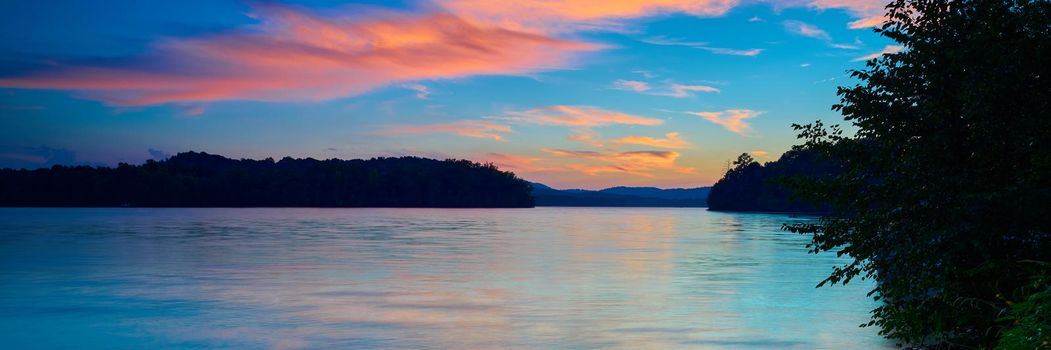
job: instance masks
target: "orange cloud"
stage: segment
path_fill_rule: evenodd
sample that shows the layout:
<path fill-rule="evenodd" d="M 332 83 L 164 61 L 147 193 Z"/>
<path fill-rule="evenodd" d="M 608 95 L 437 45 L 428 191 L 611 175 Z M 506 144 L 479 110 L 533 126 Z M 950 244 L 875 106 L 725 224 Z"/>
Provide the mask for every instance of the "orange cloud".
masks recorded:
<path fill-rule="evenodd" d="M 543 149 L 545 153 L 560 157 L 596 161 L 603 164 L 571 164 L 567 167 L 593 175 L 598 173 L 611 172 L 619 172 L 637 175 L 653 176 L 652 171 L 657 170 L 669 170 L 681 173 L 692 173 L 695 169 L 676 165 L 676 160 L 682 155 L 678 152 L 666 151 L 638 151 L 609 153 L 590 151 L 581 151 L 554 149 Z"/>
<path fill-rule="evenodd" d="M 891 54 L 900 52 L 904 50 L 904 46 L 894 45 L 887 45 L 882 51 L 868 55 L 862 56 L 854 59 L 851 61 L 866 61 L 872 59 L 878 58 L 886 54 Z"/>
<path fill-rule="evenodd" d="M 248 28 L 203 38 L 166 40 L 155 44 L 154 50 L 136 63 L 119 67 L 97 66 L 64 66 L 28 76 L 0 79 L 1 87 L 69 90 L 79 91 L 86 97 L 117 105 L 129 106 L 179 102 L 230 100 L 295 101 L 302 100 L 322 100 L 348 96 L 393 83 L 477 75 L 515 75 L 568 66 L 574 54 L 601 49 L 600 45 L 568 40 L 476 23 L 448 13 L 411 16 L 402 14 L 380 13 L 352 18 L 325 17 L 297 9 L 277 6 L 261 6 L 254 15 L 260 22 Z"/>
<path fill-rule="evenodd" d="M 686 113 L 699 116 L 711 122 L 722 126 L 729 131 L 746 136 L 751 135 L 752 131 L 751 126 L 744 120 L 756 117 L 763 113 L 747 109 L 731 109 L 729 110 L 714 112 L 688 112 Z"/>
<path fill-rule="evenodd" d="M 589 129 L 582 129 L 584 130 L 579 130 L 567 136 L 568 140 L 590 145 L 592 146 L 599 147 L 603 146 L 603 141 L 598 136 L 595 132 Z"/>
<path fill-rule="evenodd" d="M 543 163 L 545 159 L 538 157 L 496 153 L 489 153 L 476 157 L 481 163 L 492 163 L 502 170 L 511 171 L 518 173 L 529 173 L 553 171 L 562 170 L 558 168 L 541 165 L 536 163 Z"/>
<path fill-rule="evenodd" d="M 849 28 L 854 29 L 859 29 L 871 27 L 875 27 L 883 24 L 888 19 L 883 15 L 876 15 L 851 22 L 848 24 Z"/>
<path fill-rule="evenodd" d="M 462 120 L 457 122 L 435 124 L 419 125 L 398 125 L 385 127 L 375 132 L 375 134 L 388 136 L 414 134 L 448 133 L 467 137 L 492 139 L 499 141 L 505 140 L 503 134 L 512 132 L 511 127 L 487 121 L 471 120 Z"/>
<path fill-rule="evenodd" d="M 458 0 L 438 0 L 439 5 L 452 12 L 477 20 L 500 24 L 501 26 L 547 32 L 587 29 L 617 29 L 621 25 L 614 20 L 618 20 L 672 13 L 682 13 L 702 17 L 721 16 L 738 4 L 740 0 L 562 0 L 522 1 Z"/>
<path fill-rule="evenodd" d="M 674 149 L 683 149 L 691 147 L 691 144 L 685 140 L 681 139 L 679 132 L 674 132 L 670 133 L 667 133 L 663 139 L 644 136 L 629 136 L 613 140 L 612 142 L 620 144 L 628 144 L 649 146 L 661 148 Z"/>
<path fill-rule="evenodd" d="M 584 127 L 602 126 L 615 124 L 634 125 L 643 125 L 650 126 L 663 124 L 662 120 L 603 110 L 595 107 L 583 106 L 572 106 L 556 105 L 515 112 L 509 112 L 507 116 L 488 117 L 492 119 L 498 119 L 524 123 L 547 125 L 554 125 Z"/>

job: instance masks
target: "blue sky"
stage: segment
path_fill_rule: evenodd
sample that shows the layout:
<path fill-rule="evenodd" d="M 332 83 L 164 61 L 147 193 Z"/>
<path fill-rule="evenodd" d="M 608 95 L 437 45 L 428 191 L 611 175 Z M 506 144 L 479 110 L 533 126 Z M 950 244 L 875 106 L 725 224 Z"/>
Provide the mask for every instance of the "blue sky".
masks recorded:
<path fill-rule="evenodd" d="M 432 2 L 243 1 L 107 1 L 4 2 L 0 14 L 0 167 L 33 167 L 75 163 L 94 164 L 136 163 L 187 150 L 250 158 L 280 157 L 349 158 L 408 155 L 463 158 L 492 162 L 527 179 L 563 188 L 601 188 L 616 185 L 687 187 L 710 185 L 722 175 L 727 160 L 749 151 L 761 160 L 774 160 L 795 142 L 790 123 L 841 119 L 831 110 L 837 85 L 850 83 L 845 71 L 863 66 L 865 57 L 898 49 L 867 26 L 878 22 L 881 7 L 869 1 L 837 0 L 757 1 L 720 0 L 624 2 L 571 1 L 502 3 L 472 0 L 441 0 Z"/>

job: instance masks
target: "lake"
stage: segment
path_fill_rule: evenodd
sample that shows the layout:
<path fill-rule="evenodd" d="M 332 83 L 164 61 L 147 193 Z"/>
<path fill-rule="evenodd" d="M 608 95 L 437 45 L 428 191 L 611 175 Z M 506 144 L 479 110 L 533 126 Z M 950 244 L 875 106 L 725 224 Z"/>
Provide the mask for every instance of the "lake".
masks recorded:
<path fill-rule="evenodd" d="M 807 237 L 780 231 L 782 223 L 801 219 L 783 215 L 718 213 L 694 208 L 546 208 L 530 209 L 0 209 L 0 335 L 5 349 L 136 349 L 165 348 L 296 349 L 876 349 L 893 347 L 872 328 L 859 328 L 876 304 L 864 295 L 872 286 L 867 282 L 815 289 L 815 285 L 843 260 L 832 254 L 807 254 Z"/>

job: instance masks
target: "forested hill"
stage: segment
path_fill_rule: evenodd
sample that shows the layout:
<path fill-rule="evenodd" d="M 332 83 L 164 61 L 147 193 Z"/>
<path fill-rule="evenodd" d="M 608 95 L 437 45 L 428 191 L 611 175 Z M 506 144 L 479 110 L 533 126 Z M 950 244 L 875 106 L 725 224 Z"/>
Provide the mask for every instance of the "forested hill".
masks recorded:
<path fill-rule="evenodd" d="M 833 173 L 834 168 L 831 164 L 818 161 L 815 153 L 803 150 L 789 150 L 776 161 L 760 164 L 747 154 L 743 154 L 733 163 L 734 167 L 728 170 L 724 177 L 714 184 L 708 196 L 708 210 L 723 211 L 785 212 L 804 213 L 822 212 L 823 208 L 800 200 L 777 182 L 781 180 L 796 177 L 821 178 Z"/>
<path fill-rule="evenodd" d="M 599 207 L 706 207 L 709 187 L 691 188 L 662 189 L 651 187 L 614 187 L 596 191 L 576 189 L 557 190 L 539 183 L 533 183 L 533 194 L 537 206 L 576 206 Z"/>
<path fill-rule="evenodd" d="M 79 166 L 75 167 L 55 166 L 49 169 L 27 170 L 0 169 L 0 206 L 101 206 L 182 207 L 533 207 L 529 183 L 491 165 L 484 165 L 465 160 L 437 160 L 413 157 L 389 158 L 376 158 L 368 160 L 326 160 L 285 158 L 280 160 L 236 160 L 206 153 L 186 152 L 162 161 L 149 161 L 141 165 L 121 164 L 115 168 Z"/>

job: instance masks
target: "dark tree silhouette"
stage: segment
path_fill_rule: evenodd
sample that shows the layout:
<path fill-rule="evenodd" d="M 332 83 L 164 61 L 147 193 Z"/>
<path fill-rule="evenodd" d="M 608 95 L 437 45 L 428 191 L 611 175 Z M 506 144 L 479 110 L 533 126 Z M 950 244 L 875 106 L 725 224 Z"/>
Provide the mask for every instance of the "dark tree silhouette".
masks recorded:
<path fill-rule="evenodd" d="M 748 154 L 741 154 L 733 163 L 733 167 L 712 188 L 708 198 L 709 210 L 721 211 L 791 212 L 796 213 L 818 213 L 825 209 L 822 205 L 816 205 L 799 199 L 786 189 L 785 182 L 798 177 L 810 178 L 815 177 L 826 177 L 834 171 L 834 167 L 817 159 L 816 153 L 804 150 L 791 150 L 776 161 L 761 165 Z"/>
<path fill-rule="evenodd" d="M 883 334 L 915 347 L 947 349 L 1047 349 L 1051 340 L 1051 293 L 1046 262 L 1051 261 L 1051 104 L 1051 2 L 1035 0 L 898 0 L 889 5 L 889 22 L 878 31 L 903 46 L 905 50 L 869 61 L 864 69 L 851 73 L 861 83 L 838 89 L 843 102 L 833 107 L 858 129 L 856 135 L 846 136 L 837 128 L 814 124 L 796 127 L 805 143 L 797 148 L 817 153 L 841 166 L 836 177 L 797 183 L 794 192 L 828 205 L 831 212 L 816 224 L 790 225 L 787 229 L 813 235 L 813 252 L 835 250 L 852 258 L 849 264 L 836 268 L 824 283 L 846 283 L 855 277 L 874 278 L 878 284 L 871 294 L 883 304 L 874 310 L 871 325 L 880 326 Z"/>
<path fill-rule="evenodd" d="M 75 167 L 55 166 L 49 169 L 29 170 L 0 170 L 0 206 L 134 206 L 157 207 L 508 207 L 533 207 L 530 183 L 516 177 L 513 173 L 501 171 L 491 164 L 480 164 L 465 160 L 436 160 L 413 157 L 389 158 L 376 158 L 368 160 L 325 160 L 285 158 L 281 160 L 235 160 L 205 153 L 187 152 L 159 162 L 151 160 L 140 166 L 121 164 L 115 168 L 79 166 Z"/>

